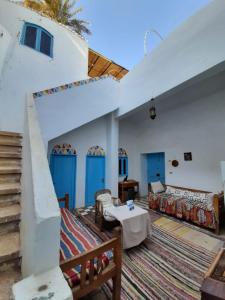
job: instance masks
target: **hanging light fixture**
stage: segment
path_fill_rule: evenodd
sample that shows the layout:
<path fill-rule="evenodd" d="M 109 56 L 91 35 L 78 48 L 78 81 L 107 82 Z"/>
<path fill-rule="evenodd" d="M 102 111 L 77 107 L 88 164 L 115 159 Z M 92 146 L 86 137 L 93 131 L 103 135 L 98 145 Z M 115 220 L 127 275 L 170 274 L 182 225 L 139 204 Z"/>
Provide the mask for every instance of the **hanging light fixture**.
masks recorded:
<path fill-rule="evenodd" d="M 156 117 L 156 109 L 154 103 L 154 99 L 153 97 L 150 101 L 152 102 L 152 104 L 149 110 L 149 115 L 152 120 L 154 120 Z"/>

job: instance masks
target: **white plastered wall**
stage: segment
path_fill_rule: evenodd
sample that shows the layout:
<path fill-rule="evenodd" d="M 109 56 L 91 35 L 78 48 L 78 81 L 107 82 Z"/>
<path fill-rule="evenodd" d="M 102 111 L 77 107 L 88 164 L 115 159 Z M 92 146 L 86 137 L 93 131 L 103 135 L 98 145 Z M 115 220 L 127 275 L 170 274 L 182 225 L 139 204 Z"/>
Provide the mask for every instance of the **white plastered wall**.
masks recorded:
<path fill-rule="evenodd" d="M 206 80 L 165 99 L 160 99 L 156 102 L 157 114 L 157 118 L 153 121 L 148 118 L 148 105 L 142 111 L 135 113 L 120 121 L 120 129 L 119 146 L 124 147 L 128 151 L 129 161 L 129 178 L 136 179 L 141 182 L 141 194 L 144 195 L 147 191 L 147 183 L 146 179 L 147 173 L 145 155 L 143 154 L 154 152 L 165 152 L 166 170 L 166 183 L 174 185 L 219 192 L 223 189 L 223 182 L 221 174 L 220 162 L 225 160 L 225 141 L 224 137 L 225 129 L 225 93 L 224 84 L 225 74 L 221 73 L 214 77 Z M 193 161 L 184 161 L 184 152 L 192 152 Z M 176 168 L 172 167 L 169 161 L 174 159 L 178 160 L 180 165 Z"/>
<path fill-rule="evenodd" d="M 23 132 L 24 109 L 25 97 L 26 93 L 39 91 L 58 86 L 67 83 L 87 78 L 88 62 L 88 44 L 76 34 L 57 23 L 17 4 L 6 0 L 0 0 L 0 91 L 0 130 L 16 131 Z M 20 40 L 23 26 L 25 21 L 38 25 L 44 28 L 52 34 L 54 38 L 53 45 L 53 59 L 26 46 L 20 44 Z"/>
<path fill-rule="evenodd" d="M 113 169 L 109 166 L 108 158 L 110 154 L 110 160 L 114 158 L 111 155 L 112 154 L 111 147 L 109 140 L 114 141 L 118 144 L 118 137 L 117 126 L 113 130 L 114 125 L 110 125 L 109 123 L 111 119 L 111 113 L 87 124 L 70 132 L 50 141 L 48 148 L 49 156 L 51 151 L 55 144 L 69 143 L 76 149 L 77 153 L 77 158 L 76 185 L 76 207 L 80 207 L 85 205 L 85 191 L 86 169 L 86 157 L 88 149 L 92 146 L 96 145 L 100 146 L 105 150 L 106 154 L 106 188 L 113 188 L 112 193 L 113 191 L 114 196 L 117 191 L 117 185 L 115 186 L 115 178 L 117 178 L 117 168 Z M 113 145 L 113 149 L 116 147 L 114 142 Z M 110 137 L 112 133 L 113 132 L 112 138 Z"/>

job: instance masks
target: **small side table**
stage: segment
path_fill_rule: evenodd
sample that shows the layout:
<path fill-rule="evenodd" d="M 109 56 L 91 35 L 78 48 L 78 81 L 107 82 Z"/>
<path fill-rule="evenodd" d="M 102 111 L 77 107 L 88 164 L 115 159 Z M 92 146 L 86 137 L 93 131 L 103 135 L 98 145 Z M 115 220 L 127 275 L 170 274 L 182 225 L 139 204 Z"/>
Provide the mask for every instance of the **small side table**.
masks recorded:
<path fill-rule="evenodd" d="M 201 289 L 201 299 L 204 300 L 224 300 L 225 298 L 225 248 L 222 248 L 218 253 L 215 259 L 206 274 Z"/>
<path fill-rule="evenodd" d="M 128 199 L 128 191 L 129 189 L 133 189 L 135 194 L 135 197 L 139 197 L 139 182 L 134 180 L 129 180 L 125 181 L 122 181 L 118 183 L 119 197 L 122 203 L 123 203 L 131 199 Z"/>

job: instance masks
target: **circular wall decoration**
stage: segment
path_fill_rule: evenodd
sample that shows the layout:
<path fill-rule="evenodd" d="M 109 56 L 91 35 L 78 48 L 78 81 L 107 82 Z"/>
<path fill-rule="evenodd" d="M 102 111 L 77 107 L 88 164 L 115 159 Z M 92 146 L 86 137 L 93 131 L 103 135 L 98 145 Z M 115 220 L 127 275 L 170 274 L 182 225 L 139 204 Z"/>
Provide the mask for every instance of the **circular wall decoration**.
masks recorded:
<path fill-rule="evenodd" d="M 179 163 L 177 160 L 172 160 L 172 166 L 174 167 L 178 167 Z"/>
<path fill-rule="evenodd" d="M 63 143 L 65 144 L 59 144 L 55 145 L 53 149 L 52 150 L 52 154 L 69 155 L 76 155 L 76 149 L 74 148 L 72 148 L 71 144 L 69 144 Z"/>

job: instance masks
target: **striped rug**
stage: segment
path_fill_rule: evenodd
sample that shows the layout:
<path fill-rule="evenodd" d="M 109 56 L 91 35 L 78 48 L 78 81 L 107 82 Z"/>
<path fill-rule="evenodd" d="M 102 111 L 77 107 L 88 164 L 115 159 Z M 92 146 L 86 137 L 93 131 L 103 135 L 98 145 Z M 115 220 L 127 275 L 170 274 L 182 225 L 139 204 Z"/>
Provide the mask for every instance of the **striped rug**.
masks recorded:
<path fill-rule="evenodd" d="M 221 240 L 212 237 L 174 220 L 168 219 L 159 215 L 155 218 L 150 215 L 153 221 L 152 231 L 152 235 L 147 248 L 143 245 L 127 250 L 123 252 L 122 277 L 122 281 L 121 300 L 134 300 L 150 299 L 165 300 L 192 300 L 201 298 L 200 289 L 204 275 L 212 262 L 218 250 L 222 245 Z M 110 281 L 101 287 L 108 299 L 111 299 L 112 282 Z M 95 230 L 94 217 L 94 212 L 90 211 L 82 217 L 83 219 L 92 223 Z M 135 203 L 146 209 L 147 209 L 146 199 L 142 199 Z"/>
<path fill-rule="evenodd" d="M 149 299 L 188 300 L 201 299 L 200 290 L 204 275 L 215 257 L 218 250 L 222 245 L 221 241 L 206 235 L 198 231 L 198 243 L 196 239 L 192 242 L 186 238 L 186 232 L 191 230 L 185 226 L 181 227 L 179 223 L 174 222 L 169 225 L 167 231 L 163 216 L 153 223 L 153 235 L 147 248 L 143 245 L 124 251 L 123 257 L 122 276 L 122 284 L 121 299 Z M 102 288 L 109 299 L 111 299 L 112 282 L 110 281 L 102 287 Z M 192 234 L 196 234 L 193 229 Z M 199 240 L 202 240 L 202 246 Z"/>

